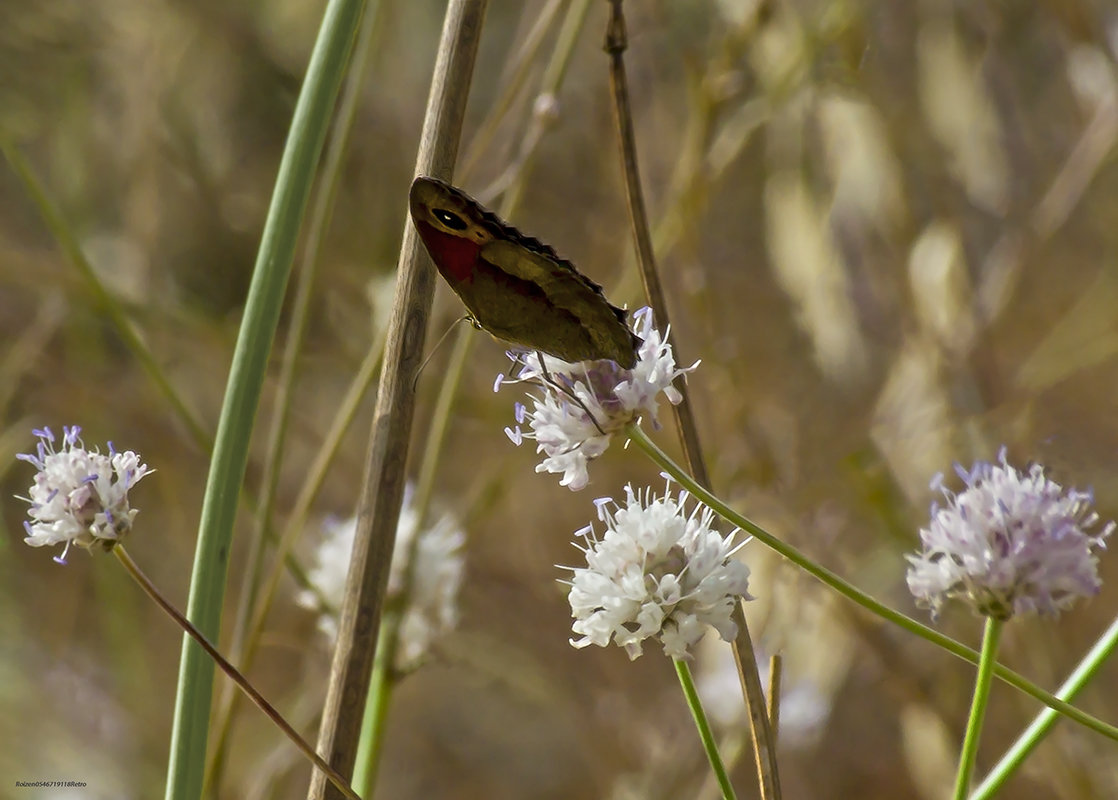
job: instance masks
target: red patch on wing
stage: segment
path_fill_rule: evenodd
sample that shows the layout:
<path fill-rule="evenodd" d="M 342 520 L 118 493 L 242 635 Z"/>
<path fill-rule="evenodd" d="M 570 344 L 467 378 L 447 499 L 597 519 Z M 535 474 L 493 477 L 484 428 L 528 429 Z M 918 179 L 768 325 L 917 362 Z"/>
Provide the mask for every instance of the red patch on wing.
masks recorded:
<path fill-rule="evenodd" d="M 468 282 L 472 277 L 476 264 L 481 245 L 472 239 L 448 234 L 421 220 L 416 220 L 416 225 L 420 232 L 421 237 L 438 269 L 447 280 L 452 283 Z"/>

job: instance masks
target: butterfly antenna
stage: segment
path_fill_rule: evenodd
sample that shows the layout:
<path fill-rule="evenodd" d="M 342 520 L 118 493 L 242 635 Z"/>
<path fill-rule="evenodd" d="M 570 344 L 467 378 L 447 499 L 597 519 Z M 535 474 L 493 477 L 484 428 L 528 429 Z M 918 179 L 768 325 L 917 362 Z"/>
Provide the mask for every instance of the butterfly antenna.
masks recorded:
<path fill-rule="evenodd" d="M 431 359 L 442 345 L 455 327 L 461 322 L 471 320 L 470 315 L 466 315 L 454 321 L 439 338 L 434 347 L 425 358 L 417 370 L 413 379 L 412 392 L 416 391 L 419 377 Z"/>

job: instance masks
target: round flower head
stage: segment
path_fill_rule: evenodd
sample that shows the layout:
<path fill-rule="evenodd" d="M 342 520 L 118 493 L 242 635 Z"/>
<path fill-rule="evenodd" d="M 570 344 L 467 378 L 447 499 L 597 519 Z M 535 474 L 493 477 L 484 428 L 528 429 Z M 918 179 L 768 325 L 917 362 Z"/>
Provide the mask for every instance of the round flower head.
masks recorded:
<path fill-rule="evenodd" d="M 397 652 L 397 667 L 403 669 L 414 667 L 426 653 L 435 637 L 454 628 L 458 620 L 457 598 L 462 579 L 464 534 L 451 516 L 447 515 L 421 533 L 418 542 L 414 541 L 418 525 L 418 514 L 410 503 L 411 490 L 408 486 L 399 519 L 387 590 L 388 602 L 405 602 Z M 321 614 L 318 621 L 319 630 L 332 638 L 337 636 L 336 610 L 341 606 L 357 521 L 355 517 L 346 520 L 328 520 L 323 523 L 324 536 L 316 553 L 315 564 L 307 575 L 314 590 L 303 591 L 296 600 L 300 605 L 317 611 L 325 603 L 329 610 Z M 409 555 L 414 552 L 415 560 L 408 587 Z"/>
<path fill-rule="evenodd" d="M 571 629 L 583 638 L 570 641 L 577 649 L 593 644 L 605 647 L 611 640 L 624 647 L 632 660 L 641 655 L 643 639 L 658 637 L 667 655 L 679 659 L 690 659 L 689 648 L 700 640 L 710 624 L 724 640 L 732 640 L 738 631 L 730 616 L 738 598 L 752 599 L 748 592 L 749 568 L 733 556 L 741 545 L 732 543 L 737 529 L 724 537 L 712 528 L 713 512 L 700 504 L 687 514 L 688 492 L 670 497 L 670 480 L 663 497 L 656 497 L 647 489 L 642 496 L 627 485 L 625 506 L 619 506 L 610 499 L 596 501 L 599 519 L 606 524 L 605 534 L 598 540 L 591 526 L 578 533 L 586 539 L 586 568 L 574 568 L 568 597 L 575 620 Z"/>
<path fill-rule="evenodd" d="M 1043 467 L 1035 464 L 1024 474 L 1008 465 L 1004 447 L 996 464 L 977 462 L 969 473 L 957 464 L 955 469 L 968 488 L 958 495 L 943 487 L 941 475 L 936 476 L 931 488 L 940 488 L 948 502 L 943 509 L 933 502 L 929 527 L 920 530 L 923 552 L 906 556 L 911 565 L 906 581 L 919 606 L 930 608 L 935 617 L 946 598 L 962 598 L 979 613 L 1001 619 L 1032 611 L 1052 616 L 1072 605 L 1077 598 L 1096 594 L 1100 586 L 1093 549 L 1104 547 L 1104 539 L 1114 530 L 1114 522 L 1106 524 L 1096 536 L 1085 532 L 1099 521 L 1098 515 L 1090 510 L 1092 494 L 1062 487 L 1045 477 Z"/>
<path fill-rule="evenodd" d="M 607 450 L 612 436 L 634 420 L 646 416 L 658 430 L 658 395 L 662 392 L 669 402 L 677 405 L 682 398 L 672 384 L 675 379 L 695 369 L 698 362 L 687 368 L 677 368 L 666 332 L 662 335 L 653 325 L 651 310 L 645 307 L 636 313 L 637 333 L 643 340 L 636 365 L 628 371 L 609 359 L 571 364 L 537 352 L 510 352 L 509 357 L 520 366 L 514 383 L 529 382 L 539 386 L 543 394 L 532 397 L 532 410 L 516 403 L 516 426 L 504 431 L 517 446 L 528 438 L 537 441 L 536 452 L 546 455 L 535 471 L 563 474 L 560 484 L 574 490 L 584 489 L 588 481 L 587 464 Z M 498 377 L 495 390 L 505 382 L 503 375 Z M 520 427 L 526 422 L 530 431 L 526 432 Z"/>
<path fill-rule="evenodd" d="M 63 554 L 54 559 L 63 564 L 71 544 L 88 549 L 97 546 L 109 551 L 130 529 L 138 510 L 129 507 L 128 490 L 151 471 L 133 451 L 117 453 L 110 441 L 108 455 L 86 449 L 80 437 L 80 426 L 64 427 L 62 449 L 55 451 L 55 437 L 49 428 L 32 431 L 39 439 L 36 454 L 18 454 L 17 458 L 32 464 L 38 469 L 27 498 L 19 498 L 29 503 L 28 515 L 32 521 L 25 521 L 26 543 L 34 547 L 64 544 Z"/>

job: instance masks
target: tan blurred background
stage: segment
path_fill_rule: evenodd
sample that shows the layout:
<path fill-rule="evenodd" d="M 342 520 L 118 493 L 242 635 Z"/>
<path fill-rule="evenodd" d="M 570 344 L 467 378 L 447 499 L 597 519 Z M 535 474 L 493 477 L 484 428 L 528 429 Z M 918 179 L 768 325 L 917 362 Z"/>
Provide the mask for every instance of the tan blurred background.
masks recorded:
<path fill-rule="evenodd" d="M 926 519 L 931 475 L 1008 448 L 1012 462 L 1043 461 L 1058 482 L 1095 488 L 1103 517 L 1118 515 L 1118 225 L 1118 8 L 1106 0 L 988 3 L 777 0 L 761 13 L 751 2 L 627 2 L 631 47 L 627 55 L 642 168 L 679 349 L 703 363 L 690 383 L 716 489 L 747 514 L 874 595 L 922 619 L 904 588 L 904 559 Z M 100 0 L 28 3 L 0 2 L 0 130 L 21 148 L 104 281 L 120 299 L 188 406 L 215 425 L 243 301 L 290 115 L 321 14 L 322 3 Z M 105 318 L 10 168 L 0 169 L 0 438 L 6 534 L 0 542 L 0 797 L 151 798 L 162 795 L 181 635 L 109 558 L 73 554 L 65 569 L 20 543 L 30 469 L 12 456 L 33 449 L 31 426 L 82 424 L 87 442 L 138 450 L 157 471 L 132 494 L 142 511 L 129 550 L 170 597 L 184 607 L 208 455 L 199 450 Z M 668 660 L 653 646 L 634 664 L 619 649 L 573 651 L 559 565 L 576 563 L 570 535 L 593 518 L 592 499 L 659 479 L 652 464 L 616 446 L 591 467 L 592 486 L 572 495 L 506 440 L 516 389 L 490 390 L 504 363 L 501 345 L 479 337 L 438 472 L 437 504 L 462 518 L 469 537 L 460 629 L 396 692 L 378 795 L 387 798 L 700 798 L 707 769 Z M 748 617 L 762 649 L 786 656 L 782 775 L 786 798 L 942 798 L 966 717 L 973 671 L 965 664 L 870 618 L 753 545 L 744 554 L 753 571 Z M 431 0 L 385 0 L 316 286 L 277 510 L 280 520 L 385 314 L 444 3 Z M 574 261 L 618 302 L 639 307 L 601 43 L 608 4 L 593 0 L 513 223 Z M 570 3 L 491 1 L 467 118 L 463 187 L 490 200 L 523 149 L 542 72 Z M 330 656 L 285 580 L 251 677 L 312 737 Z M 1118 568 L 1104 555 L 1102 595 L 1058 621 L 1016 621 L 1006 633 L 1003 661 L 1052 689 L 1114 615 Z M 1005 792 L 1005 798 L 1100 798 L 1118 796 L 1118 748 L 1065 722 Z M 241 709 L 233 730 L 231 762 L 217 797 L 302 797 L 308 769 L 254 709 Z M 372 403 L 368 397 L 335 463 L 298 551 L 305 560 L 322 515 L 354 512 Z M 979 760 L 986 769 L 1039 707 L 998 684 Z M 421 443 L 451 347 L 441 349 L 420 376 L 416 434 Z M 1079 701 L 1086 710 L 1115 722 L 1118 671 L 1109 667 Z M 246 506 L 230 573 L 228 633 L 244 567 L 250 519 Z M 457 299 L 440 284 L 427 348 L 462 312 Z M 695 667 L 707 687 L 718 687 L 726 646 L 708 641 Z M 484 147 L 476 139 L 514 75 L 525 81 Z M 981 625 L 964 612 L 948 611 L 939 627 L 973 645 Z M 257 488 L 274 381 L 268 384 L 247 485 Z M 539 52 L 514 65 L 534 21 L 555 11 Z M 74 794 L 12 788 L 14 780 L 86 780 Z M 749 754 L 733 770 L 741 798 L 756 796 Z M 740 729 L 732 703 L 712 694 L 728 738 Z M 670 425 L 658 440 L 678 451 Z"/>

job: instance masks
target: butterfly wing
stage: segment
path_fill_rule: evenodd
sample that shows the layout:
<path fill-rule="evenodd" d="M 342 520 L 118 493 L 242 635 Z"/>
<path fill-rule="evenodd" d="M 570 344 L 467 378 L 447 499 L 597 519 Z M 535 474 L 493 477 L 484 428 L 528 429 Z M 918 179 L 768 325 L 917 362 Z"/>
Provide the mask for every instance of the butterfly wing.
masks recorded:
<path fill-rule="evenodd" d="M 599 286 L 544 244 L 517 231 L 456 187 L 423 175 L 414 181 L 408 200 L 415 225 L 441 274 L 462 300 L 477 323 L 493 335 L 529 349 L 540 350 L 569 362 L 610 359 L 627 368 L 633 367 L 641 340 L 629 330 L 624 312 L 608 303 Z"/>
<path fill-rule="evenodd" d="M 474 281 L 488 284 L 498 291 L 481 293 L 483 308 L 475 309 L 483 323 L 491 320 L 495 334 L 514 342 L 543 351 L 569 362 L 608 358 L 627 368 L 634 366 L 640 341 L 627 326 L 624 312 L 608 303 L 598 285 L 577 271 L 568 263 L 546 252 L 538 252 L 520 240 L 495 238 L 482 246 L 479 255 L 480 268 Z M 497 302 L 484 304 L 485 296 L 492 296 Z"/>

